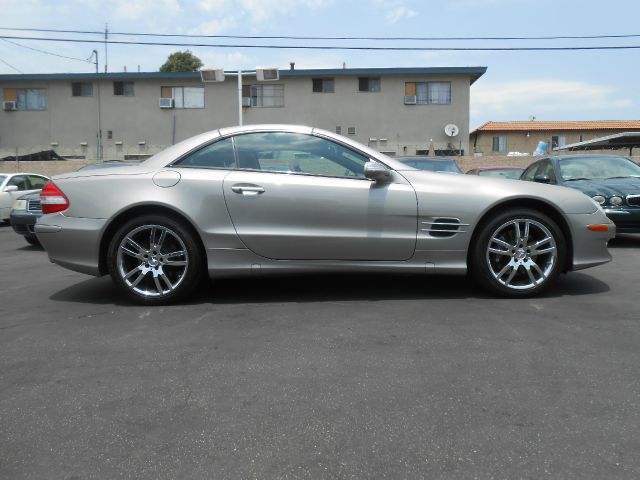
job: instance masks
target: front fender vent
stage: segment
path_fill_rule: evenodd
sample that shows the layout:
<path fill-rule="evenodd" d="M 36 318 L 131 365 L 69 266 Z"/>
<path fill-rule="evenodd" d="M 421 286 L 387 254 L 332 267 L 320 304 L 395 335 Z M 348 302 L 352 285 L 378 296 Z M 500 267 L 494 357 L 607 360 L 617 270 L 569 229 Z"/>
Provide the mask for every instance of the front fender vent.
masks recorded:
<path fill-rule="evenodd" d="M 430 221 L 421 221 L 422 226 L 421 231 L 432 237 L 441 238 L 451 237 L 459 233 L 466 233 L 466 228 L 470 225 L 461 223 L 459 219 L 443 217 L 444 218 L 435 218 Z"/>

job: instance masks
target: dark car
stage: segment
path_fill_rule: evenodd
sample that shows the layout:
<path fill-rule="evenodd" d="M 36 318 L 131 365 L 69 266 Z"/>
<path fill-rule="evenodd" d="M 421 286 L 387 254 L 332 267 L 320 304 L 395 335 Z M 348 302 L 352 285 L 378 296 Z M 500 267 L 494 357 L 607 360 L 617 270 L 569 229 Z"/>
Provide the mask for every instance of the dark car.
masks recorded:
<path fill-rule="evenodd" d="M 443 157 L 417 156 L 403 156 L 394 158 L 405 164 L 418 169 L 423 170 L 438 172 L 455 173 L 462 174 L 462 171 L 454 159 Z"/>
<path fill-rule="evenodd" d="M 39 245 L 39 242 L 34 231 L 34 226 L 37 220 L 42 214 L 40 196 L 40 191 L 24 195 L 15 200 L 10 215 L 10 223 L 15 232 L 23 236 L 27 242 L 33 245 Z"/>
<path fill-rule="evenodd" d="M 610 155 L 593 155 L 578 155 L 556 156 L 542 159 L 529 166 L 522 174 L 521 180 L 553 184 L 574 188 L 586 194 L 603 207 L 607 215 L 616 225 L 618 233 L 640 233 L 640 166 L 628 158 Z"/>
<path fill-rule="evenodd" d="M 489 176 L 502 178 L 515 179 L 519 179 L 525 168 L 502 166 L 493 166 L 491 167 L 478 167 L 465 172 L 470 175 Z"/>

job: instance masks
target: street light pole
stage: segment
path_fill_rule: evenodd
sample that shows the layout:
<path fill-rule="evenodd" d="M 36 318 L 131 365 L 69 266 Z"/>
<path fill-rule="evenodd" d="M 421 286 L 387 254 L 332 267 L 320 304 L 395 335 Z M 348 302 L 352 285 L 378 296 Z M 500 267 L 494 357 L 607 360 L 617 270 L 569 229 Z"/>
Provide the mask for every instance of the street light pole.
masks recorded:
<path fill-rule="evenodd" d="M 238 125 L 241 126 L 243 125 L 243 118 L 242 93 L 243 87 L 242 76 L 243 72 L 240 70 L 237 71 L 238 99 Z"/>

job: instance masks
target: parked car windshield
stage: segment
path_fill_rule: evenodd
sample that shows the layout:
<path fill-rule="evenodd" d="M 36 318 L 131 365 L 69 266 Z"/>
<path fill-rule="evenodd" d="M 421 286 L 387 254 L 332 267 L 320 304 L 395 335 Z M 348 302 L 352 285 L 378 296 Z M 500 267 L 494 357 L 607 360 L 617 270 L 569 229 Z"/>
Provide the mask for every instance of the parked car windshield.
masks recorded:
<path fill-rule="evenodd" d="M 563 159 L 559 161 L 560 174 L 563 180 L 576 180 L 580 179 L 601 180 L 615 178 L 619 178 L 640 177 L 640 167 L 632 161 L 622 157 L 580 157 Z"/>
<path fill-rule="evenodd" d="M 519 179 L 524 169 L 509 168 L 507 169 L 502 169 L 480 170 L 477 175 L 484 176 L 499 177 L 504 178 L 515 179 Z"/>
<path fill-rule="evenodd" d="M 405 164 L 418 169 L 437 172 L 442 172 L 463 173 L 455 161 L 451 159 L 421 159 L 399 158 L 399 160 Z"/>
<path fill-rule="evenodd" d="M 8 176 L 0 175 L 0 185 L 2 185 L 5 180 L 7 177 Z"/>

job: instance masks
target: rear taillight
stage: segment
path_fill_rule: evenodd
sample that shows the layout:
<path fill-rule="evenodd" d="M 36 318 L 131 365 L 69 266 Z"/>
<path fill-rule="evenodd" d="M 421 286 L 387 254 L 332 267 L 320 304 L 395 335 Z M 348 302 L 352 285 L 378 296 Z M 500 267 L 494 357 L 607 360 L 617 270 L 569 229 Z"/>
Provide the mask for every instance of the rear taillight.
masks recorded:
<path fill-rule="evenodd" d="M 40 194 L 41 202 L 41 207 L 44 214 L 59 212 L 67 209 L 70 205 L 68 199 L 64 194 L 52 181 L 48 181 L 43 187 Z"/>

